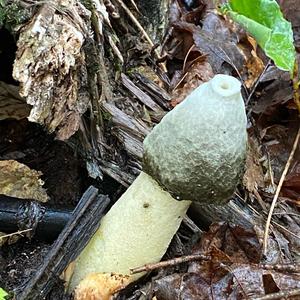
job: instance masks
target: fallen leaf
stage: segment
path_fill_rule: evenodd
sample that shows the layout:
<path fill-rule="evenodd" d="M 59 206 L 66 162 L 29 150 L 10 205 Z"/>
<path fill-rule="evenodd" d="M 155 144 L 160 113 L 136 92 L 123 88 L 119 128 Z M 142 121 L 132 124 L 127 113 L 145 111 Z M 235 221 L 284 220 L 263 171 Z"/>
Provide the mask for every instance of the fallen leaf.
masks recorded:
<path fill-rule="evenodd" d="M 179 87 L 173 91 L 172 96 L 171 104 L 173 107 L 180 103 L 186 96 L 192 92 L 192 91 L 203 83 L 209 81 L 213 76 L 214 75 L 211 67 L 209 63 L 207 62 L 196 62 L 189 68 L 184 79 L 184 83 Z"/>
<path fill-rule="evenodd" d="M 202 236 L 199 244 L 195 247 L 194 254 L 201 253 L 205 253 L 211 255 L 211 260 L 201 260 L 188 263 L 190 264 L 187 272 L 182 274 L 173 274 L 154 281 L 154 291 L 158 299 L 171 300 L 177 299 L 196 300 L 247 299 L 253 297 L 261 297 L 271 292 L 291 289 L 300 287 L 300 274 L 273 270 L 266 270 L 259 264 L 260 260 L 261 244 L 256 234 L 253 230 L 243 228 L 239 226 L 232 226 L 224 223 L 222 224 L 215 224 L 211 226 L 209 231 Z"/>
<path fill-rule="evenodd" d="M 25 165 L 13 160 L 5 160 L 0 162 L 0 194 L 25 199 L 33 199 L 41 202 L 45 202 L 49 199 L 45 189 L 42 187 L 44 183 L 40 178 L 42 174 L 41 172 L 31 169 Z"/>
<path fill-rule="evenodd" d="M 256 82 L 259 77 L 263 71 L 265 66 L 262 60 L 257 54 L 256 49 L 257 51 L 257 45 L 254 39 L 249 36 L 248 39 L 253 48 L 251 51 L 251 56 L 249 56 L 246 62 L 247 76 L 247 80 L 246 78 L 245 83 L 246 87 L 250 89 Z"/>
<path fill-rule="evenodd" d="M 248 137 L 248 148 L 246 160 L 245 171 L 243 178 L 243 183 L 247 190 L 252 193 L 260 187 L 264 187 L 264 176 L 262 167 L 259 160 L 260 160 L 261 156 L 258 143 L 257 142 L 250 134 Z"/>

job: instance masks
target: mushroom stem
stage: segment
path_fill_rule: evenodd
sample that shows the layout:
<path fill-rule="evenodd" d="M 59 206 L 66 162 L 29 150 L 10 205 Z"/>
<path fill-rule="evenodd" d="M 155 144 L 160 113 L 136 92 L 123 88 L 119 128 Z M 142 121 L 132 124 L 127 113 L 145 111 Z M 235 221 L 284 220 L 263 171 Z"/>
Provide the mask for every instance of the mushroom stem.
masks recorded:
<path fill-rule="evenodd" d="M 170 194 L 162 189 L 157 182 L 144 172 L 141 173 L 134 182 L 114 205 L 103 219 L 100 227 L 79 257 L 76 262 L 75 268 L 71 282 L 71 291 L 84 278 L 91 273 L 115 273 L 125 275 L 130 275 L 130 269 L 148 263 L 159 261 L 165 253 L 172 238 L 178 229 L 183 218 L 191 202 L 186 200 L 180 201 L 175 200 Z M 136 274 L 129 277 L 129 282 L 133 281 L 144 274 Z"/>
<path fill-rule="evenodd" d="M 107 291 L 114 292 L 141 276 L 143 274 L 129 275 L 129 269 L 145 264 L 159 261 L 164 254 L 173 236 L 176 232 L 191 202 L 190 200 L 204 204 L 212 203 L 221 205 L 227 202 L 234 191 L 243 171 L 247 141 L 247 133 L 246 128 L 247 122 L 243 100 L 240 91 L 240 82 L 233 77 L 219 74 L 208 82 L 203 84 L 197 88 L 161 120 L 148 135 L 144 141 L 143 171 L 103 219 L 101 226 L 88 245 L 77 260 L 71 286 L 72 290 L 81 281 L 75 292 L 75 300 L 106 299 L 103 295 L 95 294 L 95 286 L 103 286 L 103 280 L 108 279 L 115 287 L 108 286 Z M 109 273 L 117 273 L 120 283 L 115 276 L 111 278 Z"/>

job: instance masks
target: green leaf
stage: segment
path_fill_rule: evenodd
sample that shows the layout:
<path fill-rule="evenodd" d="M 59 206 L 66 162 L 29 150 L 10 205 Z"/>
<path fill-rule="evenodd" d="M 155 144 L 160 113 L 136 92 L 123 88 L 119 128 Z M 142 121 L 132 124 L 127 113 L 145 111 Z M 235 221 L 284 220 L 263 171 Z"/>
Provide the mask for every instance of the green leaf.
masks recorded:
<path fill-rule="evenodd" d="M 292 74 L 294 69 L 295 59 L 296 55 L 293 38 L 293 33 L 291 23 L 284 19 L 279 6 L 275 0 L 228 0 L 230 1 L 221 7 L 221 11 L 225 14 L 229 15 L 233 20 L 242 26 L 254 37 L 261 48 L 265 51 L 266 55 L 274 61 L 277 67 L 283 70 L 288 71 Z"/>
<path fill-rule="evenodd" d="M 0 290 L 0 300 L 5 300 L 5 296 L 7 296 L 8 295 L 5 290 L 4 291 L 1 287 Z"/>

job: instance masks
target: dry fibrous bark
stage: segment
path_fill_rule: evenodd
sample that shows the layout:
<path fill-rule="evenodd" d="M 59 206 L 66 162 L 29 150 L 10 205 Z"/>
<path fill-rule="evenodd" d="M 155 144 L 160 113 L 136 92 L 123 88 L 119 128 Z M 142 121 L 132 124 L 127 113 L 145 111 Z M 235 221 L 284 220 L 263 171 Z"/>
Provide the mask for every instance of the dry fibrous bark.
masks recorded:
<path fill-rule="evenodd" d="M 86 110 L 89 102 L 89 96 L 87 88 L 87 80 L 84 55 L 82 48 L 86 36 L 89 34 L 88 29 L 82 16 L 87 17 L 89 13 L 78 1 L 57 1 L 42 5 L 29 23 L 22 27 L 17 44 L 18 49 L 16 55 L 13 72 L 13 77 L 21 84 L 20 95 L 26 99 L 27 103 L 33 106 L 29 116 L 29 120 L 35 122 L 45 125 L 50 133 L 57 129 L 57 137 L 64 140 L 68 138 L 78 130 L 81 116 Z"/>
<path fill-rule="evenodd" d="M 168 103 L 171 97 L 161 88 L 141 75 L 132 73 L 135 83 L 123 74 L 123 86 L 116 74 L 120 74 L 117 70 L 130 61 L 126 49 L 134 40 L 133 36 L 138 32 L 122 8 L 122 2 L 98 1 L 56 0 L 48 3 L 37 3 L 30 12 L 32 14 L 27 23 L 12 27 L 18 32 L 17 49 L 13 70 L 13 77 L 20 85 L 19 94 L 21 103 L 26 109 L 30 109 L 29 120 L 43 125 L 50 133 L 54 132 L 58 139 L 67 140 L 76 147 L 80 144 L 80 151 L 85 158 L 90 176 L 94 178 L 102 178 L 104 172 L 126 186 L 131 183 L 140 170 L 140 160 L 142 156 L 142 141 L 153 125 L 159 121 L 169 107 Z M 25 1 L 19 1 L 20 7 L 27 9 L 32 7 Z M 150 46 L 144 46 L 143 42 L 139 42 L 141 51 L 144 52 L 143 47 L 150 52 Z M 119 35 L 127 31 L 129 44 Z M 70 139 L 76 132 L 80 134 L 75 138 Z M 27 102 L 28 106 L 24 106 L 22 99 Z M 167 9 L 160 13 L 167 15 Z M 119 31 L 115 31 L 116 26 L 120 27 Z M 136 84 L 139 80 L 141 87 Z"/>

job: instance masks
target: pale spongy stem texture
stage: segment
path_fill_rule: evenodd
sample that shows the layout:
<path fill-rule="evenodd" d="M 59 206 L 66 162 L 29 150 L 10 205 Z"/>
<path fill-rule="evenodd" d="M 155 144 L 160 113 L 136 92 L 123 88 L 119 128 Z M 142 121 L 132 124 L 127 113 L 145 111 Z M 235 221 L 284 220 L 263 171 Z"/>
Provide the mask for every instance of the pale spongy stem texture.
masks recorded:
<path fill-rule="evenodd" d="M 130 268 L 137 267 L 149 263 L 158 262 L 165 253 L 172 238 L 178 229 L 183 218 L 191 202 L 189 201 L 178 201 L 173 198 L 165 191 L 146 173 L 142 172 L 117 202 L 113 206 L 103 219 L 99 229 L 76 261 L 75 270 L 71 282 L 71 291 L 88 273 L 108 272 L 112 272 L 125 275 L 130 273 Z M 138 274 L 131 277 L 131 281 L 135 280 L 143 274 Z"/>

